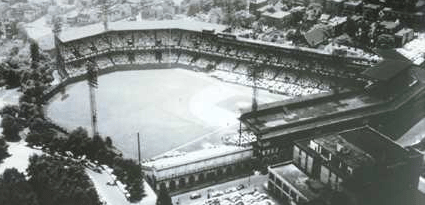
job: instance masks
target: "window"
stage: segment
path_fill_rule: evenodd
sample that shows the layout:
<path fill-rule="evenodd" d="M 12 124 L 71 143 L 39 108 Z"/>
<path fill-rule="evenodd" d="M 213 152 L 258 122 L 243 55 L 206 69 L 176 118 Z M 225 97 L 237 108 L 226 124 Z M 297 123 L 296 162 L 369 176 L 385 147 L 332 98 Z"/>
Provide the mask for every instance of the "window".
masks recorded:
<path fill-rule="evenodd" d="M 324 149 L 321 149 L 321 153 L 322 157 L 326 159 L 327 160 L 331 160 L 331 153 Z"/>
<path fill-rule="evenodd" d="M 296 200 L 297 196 L 297 194 L 293 191 L 291 191 L 290 195 L 293 200 Z"/>
<path fill-rule="evenodd" d="M 300 157 L 299 156 L 299 151 L 300 151 L 298 147 L 296 146 L 294 146 L 293 153 L 293 160 L 295 164 L 299 164 Z"/>
<path fill-rule="evenodd" d="M 276 178 L 276 185 L 280 187 L 282 186 L 282 181 L 278 178 Z"/>
<path fill-rule="evenodd" d="M 284 182 L 282 185 L 282 189 L 287 193 L 289 194 L 289 188 Z"/>
<path fill-rule="evenodd" d="M 301 155 L 300 166 L 303 170 L 304 169 L 306 168 L 306 157 L 307 157 L 305 152 L 303 151 L 301 151 Z"/>
<path fill-rule="evenodd" d="M 308 156 L 307 161 L 307 172 L 310 174 L 312 174 L 313 162 L 313 158 L 310 156 Z"/>
<path fill-rule="evenodd" d="M 320 181 L 325 184 L 327 184 L 329 179 L 329 175 L 330 173 L 329 169 L 323 166 L 321 166 L 321 168 Z"/>

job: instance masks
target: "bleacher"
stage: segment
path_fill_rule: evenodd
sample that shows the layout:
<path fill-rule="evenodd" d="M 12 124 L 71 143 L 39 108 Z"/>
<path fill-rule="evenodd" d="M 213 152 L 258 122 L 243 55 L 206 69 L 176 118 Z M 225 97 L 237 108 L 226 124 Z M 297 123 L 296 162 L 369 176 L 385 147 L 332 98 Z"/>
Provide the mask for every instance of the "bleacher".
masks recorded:
<path fill-rule="evenodd" d="M 206 37 L 202 38 L 201 34 L 192 32 L 168 30 L 145 30 L 139 32 L 118 34 L 114 33 L 87 40 L 77 41 L 70 48 L 65 47 L 60 50 L 67 63 L 66 69 L 71 77 L 82 74 L 86 71 L 67 62 L 72 62 L 75 58 L 94 57 L 96 64 L 102 69 L 115 65 L 157 63 L 179 63 L 185 65 L 189 65 L 204 69 L 209 65 L 213 65 L 215 70 L 210 74 L 225 81 L 250 86 L 254 86 L 250 75 L 250 64 L 254 60 L 262 65 L 262 75 L 257 81 L 257 86 L 274 92 L 299 95 L 323 92 L 330 90 L 332 79 L 318 80 L 318 76 L 345 78 L 356 78 L 355 74 L 346 72 L 332 65 L 315 60 L 305 59 L 301 60 L 297 57 L 275 53 L 267 53 L 259 49 L 247 48 L 215 41 Z M 115 53 L 131 45 L 139 50 L 134 54 L 134 62 L 130 62 L 128 54 L 124 53 Z M 315 77 L 297 76 L 297 71 L 310 71 Z M 112 60 L 106 57 L 95 57 L 102 54 L 109 49 L 115 51 L 110 56 Z M 195 51 L 196 55 L 191 54 Z"/>

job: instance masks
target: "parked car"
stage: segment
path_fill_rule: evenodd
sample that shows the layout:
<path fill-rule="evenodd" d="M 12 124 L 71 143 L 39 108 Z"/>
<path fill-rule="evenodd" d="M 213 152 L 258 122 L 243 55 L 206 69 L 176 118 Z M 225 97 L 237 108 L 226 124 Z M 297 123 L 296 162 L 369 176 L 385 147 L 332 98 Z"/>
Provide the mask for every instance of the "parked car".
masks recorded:
<path fill-rule="evenodd" d="M 190 195 L 190 199 L 197 199 L 201 197 L 201 194 L 199 193 L 194 193 Z"/>
<path fill-rule="evenodd" d="M 211 193 L 211 197 L 216 197 L 220 196 L 224 194 L 222 191 L 215 191 Z"/>
<path fill-rule="evenodd" d="M 237 190 L 240 190 L 245 188 L 246 187 L 242 184 L 241 184 L 237 186 Z"/>

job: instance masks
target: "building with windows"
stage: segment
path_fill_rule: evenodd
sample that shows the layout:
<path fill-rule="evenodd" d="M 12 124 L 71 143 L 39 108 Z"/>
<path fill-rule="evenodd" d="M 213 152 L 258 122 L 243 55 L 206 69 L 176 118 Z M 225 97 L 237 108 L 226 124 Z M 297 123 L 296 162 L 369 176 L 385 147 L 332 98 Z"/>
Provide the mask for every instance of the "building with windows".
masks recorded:
<path fill-rule="evenodd" d="M 268 182 L 267 187 L 270 192 L 275 196 L 280 199 L 284 201 L 305 205 L 310 204 L 317 204 L 320 200 L 320 191 L 323 190 L 324 186 L 323 184 L 317 181 L 310 178 L 302 171 L 298 167 L 291 163 L 282 163 L 269 167 L 268 168 Z"/>
<path fill-rule="evenodd" d="M 146 162 L 142 164 L 148 183 L 152 186 L 155 191 L 159 191 L 161 188 L 165 188 L 170 192 L 180 191 L 189 189 L 194 186 L 198 186 L 203 184 L 212 182 L 249 173 L 251 171 L 252 147 L 220 146 L 211 148 L 199 150 L 187 153 L 183 153 L 179 155 L 159 158 L 153 161 Z"/>
<path fill-rule="evenodd" d="M 361 12 L 362 8 L 362 1 L 347 1 L 343 3 L 343 14 L 349 16 L 349 15 L 353 15 Z"/>
<path fill-rule="evenodd" d="M 395 42 L 397 47 L 401 47 L 414 38 L 414 33 L 413 29 L 408 28 L 404 28 L 395 33 Z"/>
<path fill-rule="evenodd" d="M 332 134 L 328 134 L 320 137 L 300 140 L 295 143 L 293 151 L 293 163 L 302 171 L 312 178 L 318 180 L 326 186 L 331 188 L 332 190 L 345 192 L 354 197 L 363 204 L 393 204 L 392 201 L 413 199 L 418 186 L 420 171 L 423 161 L 423 156 L 417 150 L 408 147 L 404 148 L 397 144 L 386 136 L 368 126 L 365 126 Z"/>
<path fill-rule="evenodd" d="M 381 6 L 376 4 L 367 4 L 363 6 L 363 15 L 366 19 L 375 21 L 378 17 Z"/>

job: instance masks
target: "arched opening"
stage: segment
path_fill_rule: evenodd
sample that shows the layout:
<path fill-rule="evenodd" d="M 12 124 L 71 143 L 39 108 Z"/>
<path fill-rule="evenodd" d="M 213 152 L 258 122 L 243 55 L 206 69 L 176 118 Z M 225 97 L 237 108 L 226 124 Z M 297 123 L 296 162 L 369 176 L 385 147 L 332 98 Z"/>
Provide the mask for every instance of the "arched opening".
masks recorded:
<path fill-rule="evenodd" d="M 171 180 L 170 183 L 170 190 L 175 190 L 176 188 L 176 182 L 173 180 Z"/>
<path fill-rule="evenodd" d="M 162 190 L 166 189 L 166 184 L 163 182 L 161 182 L 160 185 L 160 191 L 162 188 Z"/>
<path fill-rule="evenodd" d="M 192 174 L 190 177 L 189 175 L 189 184 L 194 184 L 195 180 L 195 178 Z"/>
<path fill-rule="evenodd" d="M 186 186 L 186 182 L 185 178 L 180 178 L 179 181 L 179 187 L 181 188 Z"/>
<path fill-rule="evenodd" d="M 222 169 L 218 169 L 217 172 L 217 177 L 222 177 L 223 176 L 223 172 Z"/>
<path fill-rule="evenodd" d="M 214 172 L 210 172 L 208 173 L 207 174 L 207 180 L 210 181 L 214 180 L 215 176 Z"/>
<path fill-rule="evenodd" d="M 227 167 L 226 171 L 226 175 L 228 175 L 229 176 L 233 174 L 233 167 L 231 166 L 232 167 Z"/>
<path fill-rule="evenodd" d="M 199 182 L 204 182 L 205 178 L 203 173 L 200 173 L 199 176 Z"/>

